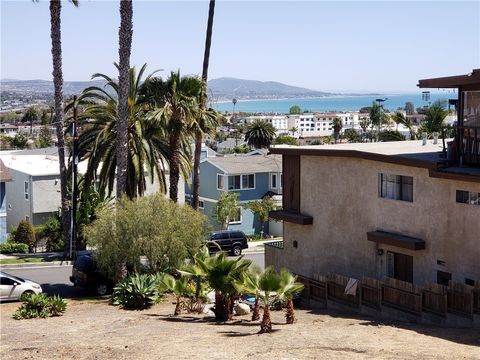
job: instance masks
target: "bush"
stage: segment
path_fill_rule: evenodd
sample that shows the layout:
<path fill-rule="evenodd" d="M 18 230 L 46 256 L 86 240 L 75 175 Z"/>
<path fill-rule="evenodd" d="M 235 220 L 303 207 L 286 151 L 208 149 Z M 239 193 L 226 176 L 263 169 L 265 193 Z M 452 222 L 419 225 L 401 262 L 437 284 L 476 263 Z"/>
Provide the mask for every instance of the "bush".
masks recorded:
<path fill-rule="evenodd" d="M 38 294 L 27 294 L 21 297 L 22 304 L 13 315 L 13 318 L 17 320 L 23 319 L 36 318 L 38 317 L 43 318 L 54 316 L 60 316 L 66 309 L 66 302 L 57 295 L 53 297 L 49 297 L 43 293 Z"/>
<path fill-rule="evenodd" d="M 136 310 L 149 308 L 158 301 L 159 297 L 157 289 L 157 279 L 156 275 L 146 274 L 135 274 L 119 282 L 115 288 L 112 298 L 112 303 L 115 305 L 119 305 L 127 309 L 136 309 Z"/>
<path fill-rule="evenodd" d="M 401 132 L 388 130 L 389 131 L 384 131 L 380 132 L 378 137 L 380 142 L 381 141 L 387 142 L 390 141 L 403 141 L 405 140 L 405 136 L 400 133 Z"/>
<path fill-rule="evenodd" d="M 15 237 L 15 242 L 18 243 L 22 243 L 28 245 L 29 252 L 33 251 L 33 245 L 34 247 L 36 241 L 34 231 L 32 225 L 28 222 L 24 220 L 23 220 L 19 222 L 16 232 Z"/>
<path fill-rule="evenodd" d="M 41 233 L 40 237 L 47 237 L 46 248 L 48 252 L 52 252 L 63 251 L 64 247 L 64 242 L 61 223 L 57 217 L 54 217 L 49 220 L 42 226 Z"/>
<path fill-rule="evenodd" d="M 4 243 L 0 243 L 0 253 L 3 254 L 26 253 L 28 253 L 28 249 L 29 251 L 28 245 L 20 243 L 8 242 Z"/>

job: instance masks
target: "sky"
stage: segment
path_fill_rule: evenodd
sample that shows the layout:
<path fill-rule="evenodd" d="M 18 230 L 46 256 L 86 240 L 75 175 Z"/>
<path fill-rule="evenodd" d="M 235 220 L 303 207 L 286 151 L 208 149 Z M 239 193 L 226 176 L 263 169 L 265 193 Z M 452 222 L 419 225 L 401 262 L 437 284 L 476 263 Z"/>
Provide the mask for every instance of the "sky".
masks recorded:
<path fill-rule="evenodd" d="M 209 73 L 209 78 L 232 77 L 265 81 L 278 81 L 291 85 L 327 91 L 415 91 L 419 79 L 468 73 L 474 68 L 480 68 L 480 1 L 334 1 L 238 1 L 216 0 Z M 208 0 L 192 1 L 133 1 L 134 25 L 131 64 L 139 66 L 148 63 L 147 70 L 163 69 L 160 76 L 168 76 L 170 71 L 180 69 L 182 74 L 201 74 L 208 12 Z M 63 67 L 65 80 L 87 80 L 96 72 L 115 75 L 113 62 L 118 60 L 118 29 L 120 21 L 118 1 L 81 0 L 78 8 L 63 0 L 62 21 Z M 1 54 L 0 79 L 51 79 L 51 50 L 48 0 L 22 0 L 12 1 L 0 0 L 1 20 Z"/>

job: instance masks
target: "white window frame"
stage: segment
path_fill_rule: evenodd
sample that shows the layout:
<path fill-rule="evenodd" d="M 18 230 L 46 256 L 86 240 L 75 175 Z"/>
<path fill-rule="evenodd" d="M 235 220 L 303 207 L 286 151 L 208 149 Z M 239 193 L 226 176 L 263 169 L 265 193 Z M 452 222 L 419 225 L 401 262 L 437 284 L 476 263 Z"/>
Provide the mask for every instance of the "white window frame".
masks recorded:
<path fill-rule="evenodd" d="M 29 200 L 30 190 L 29 192 L 30 188 L 29 183 L 28 181 L 24 181 L 24 196 L 25 200 Z"/>
<path fill-rule="evenodd" d="M 244 209 L 240 206 L 236 207 L 238 208 L 240 213 L 239 220 L 240 221 L 229 221 L 229 225 L 241 224 L 243 220 L 243 214 L 242 216 L 243 210 Z"/>
<path fill-rule="evenodd" d="M 274 189 L 278 189 L 278 174 L 276 173 L 271 173 L 271 178 L 270 176 L 271 184 L 271 188 Z M 275 186 L 273 186 L 273 182 L 274 176 L 275 178 Z"/>
<path fill-rule="evenodd" d="M 226 191 L 238 191 L 251 190 L 255 190 L 256 188 L 256 174 L 254 173 L 243 173 L 241 174 L 234 174 L 224 175 L 224 179 L 226 178 L 226 180 L 224 180 L 224 185 Z M 236 189 L 229 189 L 228 185 L 229 179 L 230 177 L 234 177 L 235 176 L 239 176 L 240 178 L 240 188 Z M 249 175 L 253 175 L 253 187 L 249 187 L 245 188 L 243 186 L 243 176 L 251 176 Z"/>
<path fill-rule="evenodd" d="M 216 184 L 217 190 L 225 191 L 226 184 L 225 177 L 227 177 L 223 174 L 217 173 Z M 223 185 L 224 186 L 220 188 L 219 185 L 219 177 L 223 178 L 222 179 Z"/>

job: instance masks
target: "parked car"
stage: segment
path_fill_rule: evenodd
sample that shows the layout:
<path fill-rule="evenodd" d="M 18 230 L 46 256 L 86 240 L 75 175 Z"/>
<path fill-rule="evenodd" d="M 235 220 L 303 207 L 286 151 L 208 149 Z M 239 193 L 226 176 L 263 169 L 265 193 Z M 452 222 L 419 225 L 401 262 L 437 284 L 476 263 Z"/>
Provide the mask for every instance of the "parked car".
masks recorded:
<path fill-rule="evenodd" d="M 110 293 L 113 289 L 114 282 L 106 274 L 99 270 L 95 262 L 92 254 L 84 254 L 77 257 L 72 268 L 72 276 L 70 276 L 70 281 L 76 286 L 84 287 L 95 291 L 96 294 L 102 296 Z"/>
<path fill-rule="evenodd" d="M 212 253 L 219 251 L 219 250 L 228 252 L 235 256 L 241 255 L 243 249 L 247 249 L 248 245 L 246 235 L 242 231 L 234 230 L 224 230 L 222 231 L 216 231 L 212 233 L 209 239 L 210 242 L 208 244 L 209 252 Z"/>
<path fill-rule="evenodd" d="M 22 295 L 27 294 L 34 294 L 42 293 L 42 289 L 39 284 L 30 280 L 14 276 L 4 272 L 0 272 L 0 300 L 18 300 Z"/>

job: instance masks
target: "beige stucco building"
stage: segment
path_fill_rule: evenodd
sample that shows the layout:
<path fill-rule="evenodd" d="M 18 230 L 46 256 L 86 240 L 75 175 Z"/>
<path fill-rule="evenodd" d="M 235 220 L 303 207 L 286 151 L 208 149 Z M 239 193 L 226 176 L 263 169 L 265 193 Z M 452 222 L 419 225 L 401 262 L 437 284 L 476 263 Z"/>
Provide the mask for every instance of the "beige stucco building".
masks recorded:
<path fill-rule="evenodd" d="M 284 248 L 266 247 L 266 265 L 286 267 L 296 274 L 311 278 L 318 274 L 336 273 L 359 279 L 365 276 L 380 279 L 390 277 L 417 284 L 436 283 L 448 284 L 448 280 L 471 285 L 480 278 L 480 167 L 442 167 L 441 144 L 433 144 L 431 140 L 424 146 L 420 140 L 389 143 L 370 143 L 296 147 L 273 147 L 270 152 L 283 155 L 284 189 L 283 210 L 272 213 L 272 217 L 284 220 Z"/>

